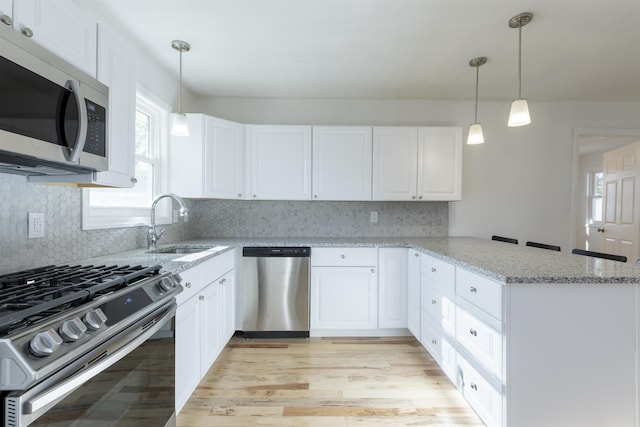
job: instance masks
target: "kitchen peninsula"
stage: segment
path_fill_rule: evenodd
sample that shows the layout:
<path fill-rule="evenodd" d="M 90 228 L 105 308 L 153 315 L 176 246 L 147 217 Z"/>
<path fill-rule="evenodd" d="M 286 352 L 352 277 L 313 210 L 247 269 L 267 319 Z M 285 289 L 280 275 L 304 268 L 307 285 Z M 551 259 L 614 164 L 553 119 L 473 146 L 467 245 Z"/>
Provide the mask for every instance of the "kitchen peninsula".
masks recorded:
<path fill-rule="evenodd" d="M 183 255 L 154 253 L 142 249 L 95 259 L 104 262 L 137 262 L 143 264 L 161 264 L 167 270 L 183 272 L 208 259 L 212 259 L 236 247 L 265 245 L 308 246 L 315 248 L 406 248 L 408 272 L 406 282 L 398 281 L 395 286 L 408 286 L 407 326 L 434 358 L 488 426 L 637 426 L 638 344 L 638 285 L 640 281 L 640 269 L 634 265 L 473 238 L 457 237 L 430 238 L 263 239 L 257 238 L 217 239 L 200 239 L 165 245 L 197 247 L 230 246 L 224 250 L 206 255 L 191 262 L 175 261 Z"/>

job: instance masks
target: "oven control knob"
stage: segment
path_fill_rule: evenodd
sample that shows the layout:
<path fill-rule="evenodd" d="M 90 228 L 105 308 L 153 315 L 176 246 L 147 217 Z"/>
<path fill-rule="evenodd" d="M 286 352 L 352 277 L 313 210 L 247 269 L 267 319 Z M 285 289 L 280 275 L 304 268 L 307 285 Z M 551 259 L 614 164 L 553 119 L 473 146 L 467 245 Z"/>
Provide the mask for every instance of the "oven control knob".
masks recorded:
<path fill-rule="evenodd" d="M 58 334 L 53 328 L 39 333 L 34 336 L 29 343 L 29 348 L 31 353 L 39 357 L 45 357 L 50 355 L 58 349 L 63 342 L 62 338 Z"/>
<path fill-rule="evenodd" d="M 87 325 L 90 330 L 97 330 L 106 323 L 107 317 L 100 308 L 96 308 L 96 309 L 88 311 L 85 315 L 83 319 L 85 324 Z"/>
<path fill-rule="evenodd" d="M 157 283 L 157 287 L 161 290 L 159 291 L 168 291 L 177 285 L 176 284 L 175 279 L 172 277 L 166 277 L 162 279 Z"/>
<path fill-rule="evenodd" d="M 87 326 L 77 317 L 66 321 L 61 325 L 59 329 L 59 333 L 66 342 L 71 342 L 76 341 L 84 335 L 87 330 Z"/>

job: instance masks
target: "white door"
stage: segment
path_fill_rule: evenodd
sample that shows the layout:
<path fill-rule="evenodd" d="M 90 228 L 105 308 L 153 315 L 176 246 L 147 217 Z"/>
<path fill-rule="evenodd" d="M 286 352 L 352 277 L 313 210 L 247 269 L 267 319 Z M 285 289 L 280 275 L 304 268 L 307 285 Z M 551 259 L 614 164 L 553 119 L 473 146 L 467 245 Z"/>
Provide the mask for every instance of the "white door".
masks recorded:
<path fill-rule="evenodd" d="M 373 200 L 417 200 L 417 167 L 418 127 L 374 127 L 373 134 Z"/>
<path fill-rule="evenodd" d="M 14 2 L 14 28 L 24 33 L 23 29 L 28 28 L 33 32 L 31 39 L 76 66 L 92 76 L 96 77 L 97 29 L 97 22 L 88 18 L 71 0 L 22 0 Z"/>
<path fill-rule="evenodd" d="M 244 129 L 243 125 L 214 117 L 207 117 L 206 166 L 206 188 L 207 198 L 240 199 L 244 197 L 245 159 Z"/>
<path fill-rule="evenodd" d="M 418 200 L 445 201 L 461 200 L 462 164 L 462 129 L 458 127 L 420 127 L 418 131 L 418 186 L 417 190 Z"/>
<path fill-rule="evenodd" d="M 371 267 L 312 267 L 311 276 L 310 329 L 376 329 L 378 322 L 378 284 L 376 268 Z"/>
<path fill-rule="evenodd" d="M 313 126 L 313 200 L 371 200 L 372 148 L 372 127 Z"/>
<path fill-rule="evenodd" d="M 263 126 L 248 126 L 246 131 L 250 134 L 251 148 L 251 194 L 250 199 L 285 200 L 311 200 L 311 163 L 312 151 L 311 126 L 285 126 L 265 125 Z"/>
<path fill-rule="evenodd" d="M 636 262 L 639 256 L 640 210 L 638 192 L 639 188 L 638 177 L 640 173 L 640 141 L 605 153 L 603 166 L 604 172 L 604 185 L 603 246 L 604 252 L 627 256 L 628 262 Z"/>

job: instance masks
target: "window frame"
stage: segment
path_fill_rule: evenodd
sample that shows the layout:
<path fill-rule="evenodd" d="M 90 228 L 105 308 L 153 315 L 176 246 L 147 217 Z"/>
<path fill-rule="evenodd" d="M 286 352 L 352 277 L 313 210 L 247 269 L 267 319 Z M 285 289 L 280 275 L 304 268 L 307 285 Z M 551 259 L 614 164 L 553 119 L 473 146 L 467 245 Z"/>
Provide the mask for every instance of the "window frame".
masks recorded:
<path fill-rule="evenodd" d="M 135 115 L 139 109 L 152 117 L 150 133 L 151 138 L 157 138 L 151 149 L 153 158 L 134 153 L 134 162 L 142 161 L 153 165 L 154 169 L 152 200 L 158 195 L 163 193 L 169 183 L 165 171 L 168 171 L 168 160 L 169 116 L 171 109 L 168 104 L 158 99 L 143 88 L 138 86 L 136 93 Z M 98 188 L 84 188 L 82 192 L 82 230 L 88 230 L 148 226 L 150 222 L 151 202 L 144 208 L 134 208 L 123 206 L 104 208 L 98 208 L 90 206 L 91 192 L 102 190 Z M 161 203 L 156 210 L 156 224 L 171 224 L 172 212 L 170 204 Z"/>

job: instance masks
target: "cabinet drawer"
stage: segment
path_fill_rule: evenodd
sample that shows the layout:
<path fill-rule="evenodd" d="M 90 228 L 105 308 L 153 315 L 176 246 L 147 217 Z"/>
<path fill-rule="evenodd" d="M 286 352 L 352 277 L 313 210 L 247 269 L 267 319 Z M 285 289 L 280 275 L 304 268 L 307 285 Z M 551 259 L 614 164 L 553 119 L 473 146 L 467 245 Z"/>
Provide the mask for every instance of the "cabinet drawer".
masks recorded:
<path fill-rule="evenodd" d="M 230 250 L 204 262 L 201 264 L 203 268 L 203 283 L 208 284 L 214 281 L 227 272 L 234 268 L 235 260 L 235 250 Z"/>
<path fill-rule="evenodd" d="M 455 293 L 455 266 L 446 262 L 430 256 L 428 255 L 422 254 L 421 259 L 421 273 L 423 277 L 427 279 L 444 294 L 453 296 Z"/>
<path fill-rule="evenodd" d="M 502 409 L 503 401 L 501 392 L 492 387 L 490 383 L 462 357 L 458 355 L 459 378 L 460 382 L 459 386 L 462 393 L 470 404 L 478 414 L 488 427 L 500 427 L 502 424 Z"/>
<path fill-rule="evenodd" d="M 421 321 L 421 334 L 420 341 L 425 348 L 439 365 L 452 382 L 456 382 L 455 373 L 456 375 L 456 361 L 457 353 L 450 337 L 444 334 L 441 328 L 432 321 L 430 317 L 423 310 Z"/>
<path fill-rule="evenodd" d="M 311 255 L 311 266 L 377 266 L 378 252 L 378 248 L 312 248 Z"/>
<path fill-rule="evenodd" d="M 182 279 L 181 284 L 184 290 L 176 296 L 176 303 L 179 305 L 186 301 L 200 291 L 202 287 L 202 263 L 192 268 L 184 271 L 179 274 Z"/>
<path fill-rule="evenodd" d="M 503 343 L 501 333 L 497 331 L 459 307 L 456 309 L 456 337 L 459 343 L 463 346 L 487 368 L 491 372 L 495 374 L 498 378 L 502 379 L 502 357 Z"/>
<path fill-rule="evenodd" d="M 502 315 L 503 285 L 487 278 L 458 267 L 456 273 L 456 294 L 472 303 L 491 315 L 500 320 L 502 319 Z"/>
<path fill-rule="evenodd" d="M 439 325 L 445 332 L 451 335 L 455 335 L 455 312 L 456 308 L 455 303 L 450 297 L 444 296 L 426 283 L 422 283 L 421 296 L 421 310 L 429 315 L 435 323 Z"/>

